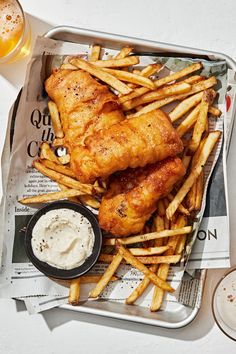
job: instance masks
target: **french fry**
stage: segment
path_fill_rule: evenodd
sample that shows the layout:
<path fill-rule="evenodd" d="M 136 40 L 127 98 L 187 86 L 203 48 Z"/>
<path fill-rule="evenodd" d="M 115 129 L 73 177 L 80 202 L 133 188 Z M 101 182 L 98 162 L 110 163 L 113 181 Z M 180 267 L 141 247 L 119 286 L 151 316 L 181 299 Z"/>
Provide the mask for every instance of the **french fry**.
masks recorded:
<path fill-rule="evenodd" d="M 119 96 L 119 101 L 120 103 L 124 103 L 124 102 L 132 100 L 132 99 L 142 95 L 148 92 L 150 90 L 144 87 L 140 87 L 135 89 L 130 93 L 125 95 L 124 95 L 120 97 Z"/>
<path fill-rule="evenodd" d="M 51 149 L 48 143 L 47 142 L 43 142 L 41 145 L 40 150 L 40 159 L 44 159 L 55 162 L 56 164 L 60 164 L 60 161 L 53 151 Z"/>
<path fill-rule="evenodd" d="M 208 111 L 210 105 L 214 99 L 215 98 L 215 94 L 214 90 L 207 90 L 203 92 L 203 94 L 202 99 L 200 104 L 198 117 L 194 127 L 192 138 L 189 145 L 189 149 L 192 153 L 196 151 L 200 143 L 202 135 L 206 128 L 207 119 Z"/>
<path fill-rule="evenodd" d="M 127 94 L 133 91 L 132 90 L 131 88 L 130 88 L 122 82 L 110 74 L 99 68 L 90 63 L 89 63 L 84 60 L 77 58 L 71 60 L 71 64 L 83 70 L 88 72 L 92 75 L 98 78 L 112 87 L 123 94 Z"/>
<path fill-rule="evenodd" d="M 206 162 L 210 154 L 221 135 L 221 131 L 213 131 L 215 132 L 210 132 L 201 150 L 201 152 L 198 160 L 196 164 L 189 175 L 171 203 L 169 205 L 166 211 L 166 216 L 167 214 L 168 219 L 171 219 L 177 209 L 179 205 L 183 200 L 198 177 L 201 173 Z"/>
<path fill-rule="evenodd" d="M 69 63 L 64 63 L 66 64 L 62 64 L 60 68 L 66 70 L 77 70 L 79 69 L 75 66 Z"/>
<path fill-rule="evenodd" d="M 120 51 L 114 58 L 115 59 L 121 59 L 126 57 L 132 52 L 133 48 L 129 46 L 125 46 L 127 47 L 123 47 Z"/>
<path fill-rule="evenodd" d="M 197 180 L 195 183 L 196 183 L 196 193 L 195 206 L 195 210 L 200 210 L 201 208 L 202 201 L 204 190 L 204 171 L 202 171 Z"/>
<path fill-rule="evenodd" d="M 222 112 L 216 107 L 214 106 L 210 106 L 209 109 L 209 113 L 214 116 L 217 117 L 221 116 Z"/>
<path fill-rule="evenodd" d="M 101 46 L 99 45 L 93 45 L 91 49 L 91 53 L 89 57 L 89 62 L 97 62 L 95 61 L 99 60 L 101 50 Z"/>
<path fill-rule="evenodd" d="M 97 298 L 101 293 L 104 289 L 114 274 L 119 266 L 123 258 L 123 256 L 119 253 L 117 253 L 114 257 L 112 261 L 105 272 L 102 276 L 100 280 L 98 282 L 96 286 L 89 294 L 89 298 Z"/>
<path fill-rule="evenodd" d="M 185 93 L 191 90 L 191 85 L 185 82 L 180 82 L 182 83 L 178 83 L 171 85 L 169 85 L 160 89 L 153 91 L 147 93 L 139 97 L 137 97 L 130 101 L 127 101 L 121 105 L 125 111 L 135 108 L 137 106 L 157 100 L 158 100 L 171 96 L 180 94 Z"/>
<path fill-rule="evenodd" d="M 176 230 L 165 230 L 158 232 L 154 232 L 141 235 L 134 236 L 130 236 L 126 238 L 119 239 L 119 243 L 124 245 L 131 244 L 139 242 L 145 242 L 150 240 L 154 240 L 159 238 L 163 238 L 175 236 L 177 234 L 179 235 L 191 233 L 192 232 L 192 228 L 191 226 L 187 226 Z M 112 245 L 114 246 L 116 244 L 117 238 L 105 238 L 103 245 Z M 174 202 L 172 200 L 172 202 L 170 204 Z"/>
<path fill-rule="evenodd" d="M 58 157 L 59 162 L 63 165 L 68 164 L 70 161 L 70 156 L 71 155 L 68 154 Z"/>
<path fill-rule="evenodd" d="M 181 138 L 184 134 L 185 134 L 193 127 L 197 120 L 199 112 L 200 106 L 200 102 L 191 112 L 181 123 L 176 129 L 176 130 Z"/>
<path fill-rule="evenodd" d="M 59 165 L 56 163 L 52 161 L 48 160 L 42 160 L 41 163 L 42 164 L 46 167 L 53 170 L 58 172 L 62 174 L 70 177 L 75 178 L 75 174 L 74 173 L 70 168 L 63 165 Z"/>
<path fill-rule="evenodd" d="M 181 204 L 180 204 L 178 208 L 178 211 L 183 214 L 189 216 L 190 214 L 188 210 Z M 174 197 L 170 192 L 167 196 L 168 200 L 171 202 L 174 198 Z"/>
<path fill-rule="evenodd" d="M 137 69 L 133 69 L 132 72 L 134 74 L 141 75 L 141 71 Z"/>
<path fill-rule="evenodd" d="M 84 193 L 82 192 L 77 189 L 68 189 L 68 190 L 43 194 L 31 197 L 28 197 L 20 200 L 18 201 L 22 204 L 29 204 L 44 203 L 57 200 L 66 199 L 77 196 L 79 196 Z"/>
<path fill-rule="evenodd" d="M 195 182 L 189 191 L 186 197 L 186 204 L 190 212 L 194 210 L 195 210 L 196 191 L 196 182 Z"/>
<path fill-rule="evenodd" d="M 52 124 L 55 134 L 56 137 L 58 138 L 62 138 L 64 137 L 64 133 L 62 127 L 60 118 L 58 110 L 56 105 L 53 101 L 49 101 L 48 104 L 48 106 L 51 118 Z"/>
<path fill-rule="evenodd" d="M 162 254 L 164 252 L 168 249 L 168 246 L 162 246 L 160 247 L 139 248 L 129 248 L 129 250 L 133 255 L 138 256 L 146 256 Z"/>
<path fill-rule="evenodd" d="M 149 77 L 158 71 L 162 68 L 162 64 L 155 63 L 157 64 L 151 64 L 142 69 L 141 74 L 141 75 L 145 77 Z"/>
<path fill-rule="evenodd" d="M 129 304 L 133 304 L 143 293 L 149 285 L 151 281 L 150 280 L 146 275 L 144 278 L 129 296 L 126 300 L 126 303 Z M 157 215 L 154 220 L 156 229 L 159 232 L 163 230 L 164 230 L 164 219 L 161 217 Z M 158 239 L 154 241 L 157 247 L 161 247 L 162 245 L 162 239 Z M 151 271 L 155 273 L 156 273 L 157 269 L 158 269 L 158 265 L 152 265 L 150 268 Z"/>
<path fill-rule="evenodd" d="M 118 244 L 118 251 L 119 253 L 126 261 L 128 263 L 132 266 L 140 271 L 146 276 L 156 285 L 168 291 L 173 292 L 174 290 L 170 285 L 158 277 L 157 277 L 155 273 L 151 272 L 150 270 L 126 249 L 120 244 Z"/>
<path fill-rule="evenodd" d="M 201 81 L 195 84 L 193 84 L 191 90 L 187 93 L 184 94 L 167 97 L 163 99 L 154 102 L 147 105 L 142 109 L 131 116 L 135 117 L 139 116 L 143 114 L 159 108 L 177 100 L 181 100 L 187 97 L 188 96 L 198 93 L 207 89 L 213 86 L 217 83 L 216 78 L 213 76 L 206 80 Z M 185 105 L 181 105 L 183 103 L 182 102 L 168 115 L 172 114 L 172 121 L 175 121 L 188 111 L 193 105 L 189 108 L 187 110 Z M 201 101 L 201 97 L 198 102 L 196 104 Z M 182 108 L 186 110 L 183 112 Z M 176 115 L 178 115 L 178 118 L 176 118 Z M 180 104 L 181 106 L 179 107 Z"/>
<path fill-rule="evenodd" d="M 70 188 L 75 189 L 77 189 L 82 192 L 84 192 L 80 194 L 92 194 L 93 190 L 93 186 L 88 184 L 83 184 L 78 181 L 71 178 L 53 170 L 49 169 L 39 162 L 34 160 L 33 165 L 39 172 L 40 172 L 54 181 L 61 184 L 65 185 Z"/>
<path fill-rule="evenodd" d="M 81 284 L 96 283 L 100 280 L 102 276 L 100 275 L 86 275 L 79 278 Z M 119 278 L 116 276 L 112 276 L 110 280 L 108 281 L 112 282 L 117 281 Z"/>
<path fill-rule="evenodd" d="M 158 202 L 157 207 L 157 211 L 159 216 L 163 216 L 165 215 L 165 211 L 166 211 L 163 199 L 160 199 Z"/>
<path fill-rule="evenodd" d="M 112 69 L 104 68 L 104 71 L 109 73 L 120 80 L 123 81 L 135 84 L 146 87 L 150 89 L 154 89 L 155 87 L 153 82 L 149 78 L 138 75 L 134 73 L 124 71 L 120 70 L 116 70 Z"/>
<path fill-rule="evenodd" d="M 80 293 L 80 278 L 76 279 L 73 279 L 71 282 L 70 286 L 69 297 L 68 301 L 72 306 L 78 305 L 79 301 Z"/>
<path fill-rule="evenodd" d="M 168 83 L 179 79 L 192 73 L 202 68 L 202 63 L 194 63 L 196 64 L 191 64 L 191 65 L 179 71 L 169 75 L 165 77 L 155 81 L 155 85 L 157 88 L 163 86 Z"/>
<path fill-rule="evenodd" d="M 102 60 L 98 60 L 92 63 L 97 67 L 102 68 L 116 68 L 125 67 L 137 64 L 139 63 L 139 58 L 135 56 L 129 56 L 127 57 L 118 59 Z M 75 63 L 74 65 L 76 65 Z"/>
<path fill-rule="evenodd" d="M 179 262 L 180 258 L 179 254 L 174 256 L 135 256 L 135 260 L 136 259 L 143 264 L 157 264 L 168 263 L 168 264 L 172 263 L 174 264 Z M 105 254 L 101 253 L 99 257 L 99 261 L 102 262 L 107 263 L 111 263 L 115 256 L 110 254 Z"/>
<path fill-rule="evenodd" d="M 164 293 L 163 289 L 160 288 L 156 286 L 155 285 L 154 289 L 151 306 L 150 309 L 152 311 L 156 311 L 160 308 L 163 301 Z M 173 255 L 177 246 L 180 237 L 177 234 L 176 236 L 169 239 L 167 244 L 170 248 L 164 253 L 168 256 L 169 255 Z M 164 280 L 166 280 L 167 279 L 169 270 L 169 264 L 161 264 L 158 269 L 157 276 Z M 174 229 L 185 226 L 186 224 L 186 220 L 184 216 L 180 216 L 177 220 L 172 226 L 173 230 Z"/>
<path fill-rule="evenodd" d="M 185 167 L 186 171 L 187 171 L 187 170 L 192 158 L 192 156 L 186 155 L 184 155 L 182 159 L 182 162 Z"/>
<path fill-rule="evenodd" d="M 73 197 L 68 197 L 68 200 L 72 201 L 70 202 L 79 203 L 80 205 L 80 201 L 78 197 L 76 196 L 71 196 Z M 70 188 L 62 184 L 58 183 L 58 185 L 61 191 L 70 190 L 71 190 Z"/>
<path fill-rule="evenodd" d="M 130 304 L 130 305 L 134 303 L 143 293 L 147 288 L 151 281 L 149 277 L 145 276 L 141 282 L 139 284 L 126 299 L 126 304 Z M 159 265 L 152 265 L 149 270 L 155 274 L 157 270 L 158 266 Z"/>
<path fill-rule="evenodd" d="M 206 77 L 199 75 L 194 75 L 192 76 L 191 76 L 183 80 L 184 81 L 187 83 L 191 84 L 191 85 L 199 82 L 206 79 Z"/>
<path fill-rule="evenodd" d="M 82 203 L 91 207 L 95 209 L 99 209 L 100 205 L 100 202 L 92 196 L 90 195 L 81 195 L 79 199 L 80 199 Z"/>
<path fill-rule="evenodd" d="M 172 122 L 174 122 L 180 118 L 192 108 L 199 104 L 199 103 L 202 99 L 203 95 L 203 92 L 199 92 L 185 99 L 176 106 L 169 114 L 169 116 Z"/>

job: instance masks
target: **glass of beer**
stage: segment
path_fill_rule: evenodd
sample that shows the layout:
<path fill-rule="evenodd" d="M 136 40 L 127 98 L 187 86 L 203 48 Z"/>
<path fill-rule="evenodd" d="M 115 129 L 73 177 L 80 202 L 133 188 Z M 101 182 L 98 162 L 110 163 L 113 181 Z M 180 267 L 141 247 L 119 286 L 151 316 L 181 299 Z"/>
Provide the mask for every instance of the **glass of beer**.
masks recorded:
<path fill-rule="evenodd" d="M 30 50 L 30 32 L 29 25 L 26 18 L 22 8 L 20 4 L 17 0 L 0 0 L 0 64 L 5 63 L 10 63 L 24 57 L 29 54 Z"/>

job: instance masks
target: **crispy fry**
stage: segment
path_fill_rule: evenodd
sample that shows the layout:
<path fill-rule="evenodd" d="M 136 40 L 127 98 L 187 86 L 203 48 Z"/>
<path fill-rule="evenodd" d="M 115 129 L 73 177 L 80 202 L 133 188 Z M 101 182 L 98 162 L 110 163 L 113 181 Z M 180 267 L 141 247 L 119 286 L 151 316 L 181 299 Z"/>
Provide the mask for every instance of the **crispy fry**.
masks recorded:
<path fill-rule="evenodd" d="M 155 273 L 152 272 L 134 256 L 126 249 L 120 244 L 118 246 L 118 251 L 121 256 L 130 264 L 135 268 L 142 272 L 145 276 L 146 276 L 156 285 L 168 291 L 173 292 L 174 290 L 170 285 L 158 277 L 157 277 Z"/>
<path fill-rule="evenodd" d="M 195 183 L 196 183 L 196 193 L 195 206 L 195 210 L 200 210 L 201 208 L 202 201 L 204 190 L 204 171 L 202 171 L 197 180 Z"/>
<path fill-rule="evenodd" d="M 210 154 L 221 135 L 221 131 L 215 131 L 210 133 L 209 133 L 208 137 L 207 137 L 203 147 L 202 147 L 200 155 L 198 160 L 196 164 L 182 186 L 179 190 L 172 202 L 170 204 L 166 211 L 166 216 L 167 214 L 168 219 L 171 219 L 177 209 L 179 205 L 183 200 L 198 177 L 202 171 L 205 164 Z"/>
<path fill-rule="evenodd" d="M 29 204 L 44 203 L 57 200 L 66 199 L 76 196 L 79 196 L 84 193 L 80 191 L 75 189 L 68 189 L 68 190 L 43 194 L 31 197 L 28 197 L 20 200 L 18 201 L 22 204 Z"/>
<path fill-rule="evenodd" d="M 181 123 L 176 129 L 180 137 L 181 137 L 193 127 L 197 120 L 198 114 L 199 114 L 200 102 L 191 112 Z"/>
<path fill-rule="evenodd" d="M 160 216 L 164 216 L 165 214 L 165 209 L 166 211 L 163 199 L 160 199 L 158 202 L 157 207 L 158 215 Z"/>
<path fill-rule="evenodd" d="M 138 256 L 147 256 L 161 254 L 167 250 L 168 248 L 168 246 L 162 246 L 160 247 L 139 248 L 129 248 L 129 250 L 133 255 Z"/>
<path fill-rule="evenodd" d="M 53 101 L 49 101 L 48 104 L 48 106 L 51 118 L 52 124 L 55 134 L 56 137 L 58 138 L 62 138 L 64 137 L 64 133 L 62 127 L 60 118 L 58 110 L 56 105 Z"/>
<path fill-rule="evenodd" d="M 155 85 L 156 87 L 160 87 L 170 82 L 177 80 L 194 72 L 201 69 L 202 68 L 202 64 L 200 63 L 194 63 L 196 64 L 192 64 L 186 68 L 183 69 L 179 71 L 169 75 L 165 77 L 155 81 Z"/>
<path fill-rule="evenodd" d="M 174 122 L 180 118 L 192 108 L 196 106 L 201 100 L 203 95 L 203 92 L 201 92 L 194 94 L 194 95 L 187 98 L 181 102 L 169 113 L 170 119 Z"/>
<path fill-rule="evenodd" d="M 53 170 L 49 169 L 39 162 L 37 161 L 33 161 L 33 166 L 40 172 L 51 179 L 58 183 L 63 184 L 70 188 L 75 189 L 77 189 L 85 194 L 92 194 L 93 190 L 93 186 L 88 184 L 83 184 L 78 181 L 71 178 Z"/>
<path fill-rule="evenodd" d="M 88 72 L 92 75 L 98 78 L 112 87 L 123 94 L 127 94 L 133 91 L 132 90 L 131 88 L 130 88 L 122 82 L 110 74 L 98 68 L 92 64 L 87 62 L 84 60 L 77 58 L 71 60 L 71 64 L 76 66 L 83 70 L 87 71 Z"/>
<path fill-rule="evenodd" d="M 70 156 L 71 155 L 68 154 L 58 157 L 59 162 L 63 165 L 68 164 L 70 161 Z"/>
<path fill-rule="evenodd" d="M 157 109 L 170 103 L 177 100 L 181 100 L 187 97 L 188 96 L 192 95 L 207 89 L 213 86 L 217 83 L 216 78 L 213 76 L 206 80 L 201 81 L 195 84 L 193 84 L 191 90 L 187 93 L 184 94 L 167 97 L 163 99 L 156 101 L 145 106 L 144 108 L 132 115 L 136 117 L 148 112 L 153 111 L 151 110 Z M 182 102 L 169 114 L 173 113 L 172 114 L 173 118 L 172 122 L 178 119 L 175 116 L 178 112 L 179 118 L 185 113 L 189 110 L 187 109 L 183 114 L 182 111 L 182 104 L 179 109 L 179 106 Z M 189 109 L 193 107 L 192 105 Z M 199 103 L 201 99 L 202 98 L 200 98 Z"/>
<path fill-rule="evenodd" d="M 96 283 L 100 280 L 102 276 L 100 275 L 86 275 L 79 278 L 81 284 Z M 117 281 L 119 278 L 116 276 L 112 276 L 110 280 L 112 282 Z"/>
<path fill-rule="evenodd" d="M 75 66 L 69 63 L 64 63 L 66 64 L 62 64 L 60 68 L 66 70 L 77 70 L 79 69 Z"/>
<path fill-rule="evenodd" d="M 152 89 L 156 88 L 155 87 L 154 84 L 149 78 L 138 75 L 135 73 L 128 72 L 120 70 L 116 70 L 112 69 L 104 68 L 104 71 L 109 73 L 120 80 L 128 82 L 142 86 Z"/>
<path fill-rule="evenodd" d="M 155 285 L 152 299 L 152 303 L 150 309 L 152 311 L 156 311 L 160 308 L 163 301 L 164 293 L 163 289 L 160 288 L 156 286 Z M 180 238 L 177 234 L 176 236 L 169 239 L 167 244 L 170 248 L 164 253 L 167 255 L 173 255 L 177 246 L 178 242 L 181 237 Z M 158 269 L 157 275 L 162 279 L 165 280 L 167 279 L 169 270 L 169 264 L 161 264 Z M 185 217 L 181 216 L 177 218 L 177 222 L 172 225 L 172 229 L 174 229 L 185 226 L 186 225 L 186 221 Z"/>
<path fill-rule="evenodd" d="M 131 244 L 139 242 L 145 242 L 150 240 L 154 240 L 159 238 L 163 238 L 175 236 L 176 234 L 180 235 L 181 234 L 186 234 L 191 233 L 192 229 L 192 227 L 191 226 L 187 226 L 176 230 L 165 230 L 158 232 L 146 233 L 148 234 L 134 236 L 130 236 L 126 238 L 119 239 L 119 243 L 124 245 Z M 115 245 L 117 239 L 115 238 L 105 238 L 103 245 Z"/>
<path fill-rule="evenodd" d="M 129 56 L 127 57 L 118 59 L 102 60 L 95 61 L 93 64 L 97 67 L 102 68 L 111 68 L 122 67 L 126 67 L 132 65 L 138 64 L 139 62 L 139 58 L 135 56 Z"/>
<path fill-rule="evenodd" d="M 196 151 L 200 143 L 202 135 L 206 128 L 208 110 L 210 105 L 214 99 L 215 98 L 215 94 L 214 90 L 207 90 L 203 92 L 203 94 L 202 99 L 200 104 L 198 117 L 194 127 L 192 138 L 189 145 L 189 149 L 192 153 Z"/>
<path fill-rule="evenodd" d="M 195 208 L 196 192 L 196 182 L 195 182 L 189 191 L 186 197 L 186 204 L 190 212 L 194 210 Z"/>
<path fill-rule="evenodd" d="M 127 101 L 131 100 L 136 97 L 140 96 L 148 92 L 150 90 L 144 87 L 140 87 L 135 89 L 130 93 L 125 95 L 124 95 L 120 97 L 119 98 L 119 102 L 122 103 L 126 102 Z"/>
<path fill-rule="evenodd" d="M 171 263 L 175 263 L 179 262 L 180 258 L 179 255 L 175 256 L 165 256 L 161 255 L 163 256 L 135 256 L 135 258 L 143 264 L 159 264 L 166 263 L 170 264 Z M 105 254 L 101 253 L 99 257 L 99 261 L 102 262 L 107 263 L 111 263 L 115 256 L 110 254 Z M 126 261 L 122 261 L 123 263 Z M 164 247 L 166 246 L 161 246 Z"/>
<path fill-rule="evenodd" d="M 60 161 L 53 151 L 51 149 L 48 143 L 47 142 L 43 142 L 41 145 L 40 150 L 40 159 L 44 159 L 55 162 L 56 164 L 60 164 Z"/>
<path fill-rule="evenodd" d="M 72 196 L 74 197 L 68 197 L 68 200 L 72 201 L 70 202 L 79 203 L 80 205 L 80 201 L 78 197 L 76 196 Z M 71 190 L 70 188 L 62 184 L 58 183 L 57 183 L 59 188 L 60 188 L 61 191 L 70 190 Z"/>
<path fill-rule="evenodd" d="M 192 84 L 194 84 L 206 79 L 206 77 L 199 75 L 195 75 L 191 76 L 183 80 L 184 81 L 187 83 Z"/>
<path fill-rule="evenodd" d="M 214 106 L 210 106 L 209 109 L 209 113 L 214 116 L 217 117 L 221 116 L 222 112 L 216 107 Z"/>
<path fill-rule="evenodd" d="M 190 214 L 188 210 L 181 204 L 180 204 L 178 208 L 178 211 L 183 214 L 186 215 L 188 215 L 189 217 Z M 171 202 L 174 198 L 174 197 L 170 192 L 167 196 L 168 200 Z"/>
<path fill-rule="evenodd" d="M 153 91 L 147 93 L 139 97 L 137 97 L 130 101 L 127 101 L 121 105 L 125 111 L 135 108 L 137 106 L 157 100 L 158 100 L 171 96 L 180 94 L 185 93 L 191 90 L 191 85 L 185 82 L 180 82 L 182 83 L 178 83 L 171 85 L 169 85 L 160 89 Z"/>
<path fill-rule="evenodd" d="M 73 279 L 71 282 L 70 286 L 69 297 L 68 302 L 72 305 L 78 305 L 79 301 L 80 293 L 80 278 L 76 279 Z"/>
<path fill-rule="evenodd" d="M 184 155 L 182 159 L 182 163 L 184 164 L 186 170 L 187 170 L 192 158 L 191 156 L 185 155 Z"/>
<path fill-rule="evenodd" d="M 101 46 L 99 45 L 93 45 L 91 49 L 91 53 L 89 57 L 89 62 L 97 62 L 95 61 L 99 60 L 101 50 Z"/>
<path fill-rule="evenodd" d="M 145 77 L 149 77 L 161 69 L 163 65 L 161 64 L 155 63 L 157 64 L 151 64 L 142 69 L 141 74 L 141 75 Z"/>
<path fill-rule="evenodd" d="M 129 46 L 125 46 L 127 47 L 123 47 L 120 51 L 114 58 L 115 59 L 121 59 L 126 57 L 132 52 L 133 48 Z"/>
<path fill-rule="evenodd" d="M 81 198 L 80 199 L 82 203 L 91 207 L 95 209 L 99 209 L 100 205 L 100 202 L 92 196 L 90 195 L 83 195 L 79 197 Z"/>
<path fill-rule="evenodd" d="M 139 284 L 132 292 L 126 300 L 126 304 L 133 304 L 143 293 L 147 288 L 151 281 L 146 275 L 144 278 Z M 150 267 L 150 271 L 154 273 L 156 273 L 158 266 L 159 265 L 153 265 Z"/>
<path fill-rule="evenodd" d="M 53 162 L 49 160 L 42 160 L 41 163 L 42 164 L 46 167 L 53 170 L 58 172 L 62 174 L 70 177 L 75 178 L 75 174 L 74 173 L 70 168 L 63 165 L 59 165 L 54 162 Z"/>
<path fill-rule="evenodd" d="M 123 256 L 119 253 L 117 253 L 114 257 L 112 261 L 105 272 L 102 276 L 101 278 L 94 289 L 89 293 L 89 298 L 97 298 L 101 293 L 104 289 L 114 274 L 119 266 L 123 258 Z"/>

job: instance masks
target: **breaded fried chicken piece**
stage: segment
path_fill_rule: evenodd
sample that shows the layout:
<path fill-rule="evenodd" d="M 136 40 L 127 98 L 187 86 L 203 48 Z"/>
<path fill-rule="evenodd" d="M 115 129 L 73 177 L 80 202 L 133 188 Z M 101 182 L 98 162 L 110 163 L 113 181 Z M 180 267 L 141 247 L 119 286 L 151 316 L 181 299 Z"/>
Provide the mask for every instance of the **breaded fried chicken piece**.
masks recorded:
<path fill-rule="evenodd" d="M 108 128 L 104 129 L 85 139 L 84 146 L 78 146 L 72 150 L 71 159 L 71 166 L 77 177 L 82 183 L 92 183 L 99 177 L 105 177 L 117 171 L 123 170 L 129 167 L 133 168 L 140 167 L 174 156 L 182 151 L 183 145 L 168 116 L 160 110 L 156 110 L 143 115 L 125 120 Z"/>
<path fill-rule="evenodd" d="M 131 169 L 118 173 L 113 176 L 107 192 L 102 199 L 101 205 L 99 211 L 99 223 L 101 228 L 110 233 L 116 236 L 126 236 L 139 233 L 143 228 L 145 223 L 156 209 L 158 200 L 168 194 L 172 189 L 175 183 L 183 177 L 186 171 L 182 161 L 177 157 L 172 158 L 168 158 L 160 162 L 147 166 L 143 168 Z"/>
<path fill-rule="evenodd" d="M 49 96 L 56 104 L 59 111 L 63 129 L 65 136 L 65 144 L 70 150 L 75 146 L 82 143 L 87 136 L 92 134 L 105 127 L 109 127 L 112 125 L 121 121 L 125 118 L 122 111 L 117 97 L 110 91 L 106 85 L 102 85 L 87 72 L 80 70 L 67 70 L 59 69 L 54 71 L 52 75 L 45 81 L 45 88 Z"/>

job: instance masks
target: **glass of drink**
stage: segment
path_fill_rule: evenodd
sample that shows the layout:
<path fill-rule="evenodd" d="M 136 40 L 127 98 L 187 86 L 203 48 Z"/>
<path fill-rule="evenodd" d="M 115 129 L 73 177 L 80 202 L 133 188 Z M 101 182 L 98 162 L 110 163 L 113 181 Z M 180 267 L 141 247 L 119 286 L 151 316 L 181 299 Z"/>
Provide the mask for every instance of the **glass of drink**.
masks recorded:
<path fill-rule="evenodd" d="M 30 50 L 30 30 L 29 25 L 22 8 L 20 4 L 17 0 L 0 0 L 0 64 L 5 63 L 10 63 L 24 57 L 29 54 Z"/>

